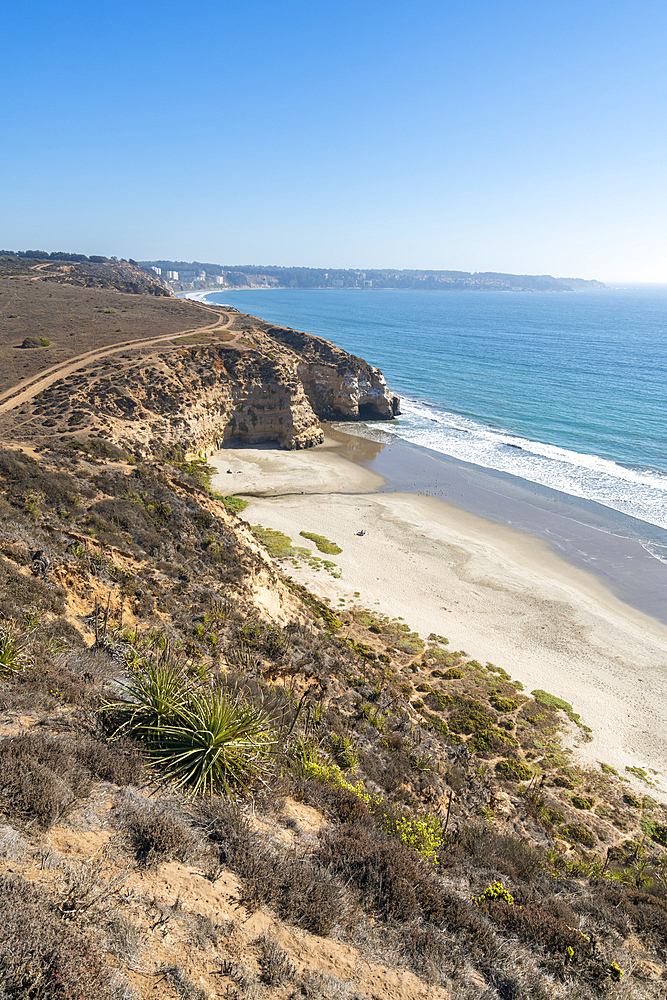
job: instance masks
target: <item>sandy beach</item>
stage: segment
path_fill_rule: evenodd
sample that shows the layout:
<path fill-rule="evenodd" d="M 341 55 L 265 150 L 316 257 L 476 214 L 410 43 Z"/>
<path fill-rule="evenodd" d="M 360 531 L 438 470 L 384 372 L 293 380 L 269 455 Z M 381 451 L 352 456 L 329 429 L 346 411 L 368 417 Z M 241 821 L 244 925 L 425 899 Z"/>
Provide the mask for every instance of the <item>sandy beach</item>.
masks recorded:
<path fill-rule="evenodd" d="M 526 532 L 492 522 L 434 497 L 379 491 L 386 481 L 342 454 L 339 440 L 328 438 L 322 446 L 307 451 L 286 452 L 266 447 L 223 450 L 210 460 L 220 472 L 213 485 L 218 491 L 246 496 L 251 503 L 242 516 L 250 523 L 281 530 L 297 544 L 316 550 L 312 543 L 298 536 L 301 530 L 319 533 L 336 542 L 344 551 L 333 559 L 342 572 L 339 579 L 301 564 L 288 570 L 294 578 L 337 607 L 340 599 L 402 619 L 425 637 L 432 632 L 448 636 L 452 648 L 465 650 L 470 657 L 503 667 L 529 691 L 539 687 L 570 702 L 593 732 L 592 742 L 582 742 L 574 726 L 567 733 L 576 761 L 584 766 L 612 765 L 625 777 L 627 765 L 648 770 L 652 788 L 629 775 L 632 785 L 667 802 L 667 627 L 618 599 L 596 576 L 567 562 L 551 550 L 547 542 Z M 359 451 L 374 445 L 357 438 Z"/>

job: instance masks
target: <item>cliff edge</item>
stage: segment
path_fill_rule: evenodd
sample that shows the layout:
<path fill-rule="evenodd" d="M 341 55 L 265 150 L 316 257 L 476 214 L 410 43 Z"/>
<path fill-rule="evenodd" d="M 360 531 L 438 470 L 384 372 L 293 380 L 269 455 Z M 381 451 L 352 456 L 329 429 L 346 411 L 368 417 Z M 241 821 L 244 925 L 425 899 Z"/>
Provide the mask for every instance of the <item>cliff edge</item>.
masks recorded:
<path fill-rule="evenodd" d="M 230 308 L 153 298 L 151 309 L 141 311 L 141 333 L 132 331 L 133 312 L 114 300 L 103 302 L 87 325 L 86 352 L 70 354 L 72 332 L 67 326 L 74 304 L 90 309 L 91 288 L 73 288 L 71 283 L 49 285 L 48 305 L 50 317 L 63 316 L 62 329 L 51 322 L 48 341 L 39 354 L 28 350 L 31 374 L 0 397 L 0 436 L 22 442 L 53 443 L 53 439 L 98 437 L 112 444 L 139 450 L 143 458 L 179 449 L 189 457 L 207 455 L 227 444 L 273 443 L 284 449 L 303 449 L 323 442 L 322 420 L 391 420 L 399 413 L 399 399 L 389 393 L 382 371 L 320 338 L 270 324 Z M 14 324 L 23 315 L 42 316 L 33 300 L 44 293 L 41 279 L 35 275 L 20 282 L 0 278 L 0 285 L 9 282 L 16 316 L 7 321 L 4 349 L 9 361 L 23 344 L 18 331 L 42 335 L 44 323 Z M 194 327 L 174 330 L 176 312 L 184 307 Z M 59 310 L 53 299 L 66 298 L 67 309 Z M 99 315 L 111 319 L 109 326 L 99 324 Z M 126 301 L 131 297 L 115 292 L 116 298 Z"/>

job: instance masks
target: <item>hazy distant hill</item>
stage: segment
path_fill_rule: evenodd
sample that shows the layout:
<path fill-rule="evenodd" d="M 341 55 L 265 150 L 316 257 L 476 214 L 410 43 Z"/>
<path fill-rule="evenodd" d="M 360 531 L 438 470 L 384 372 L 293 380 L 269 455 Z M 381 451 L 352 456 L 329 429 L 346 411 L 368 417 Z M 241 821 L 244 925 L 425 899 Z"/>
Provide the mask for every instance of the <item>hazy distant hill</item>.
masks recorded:
<path fill-rule="evenodd" d="M 557 278 L 550 275 L 518 275 L 494 272 L 468 272 L 462 271 L 374 269 L 367 270 L 243 265 L 223 265 L 199 262 L 156 260 L 140 262 L 145 267 L 159 267 L 165 277 L 167 271 L 179 272 L 178 284 L 209 284 L 217 279 L 223 287 L 241 287 L 251 285 L 305 288 L 334 287 L 411 288 L 525 290 L 534 291 L 569 291 L 582 288 L 603 288 L 603 282 L 578 278 Z"/>
<path fill-rule="evenodd" d="M 160 297 L 171 296 L 172 292 L 167 283 L 153 271 L 144 268 L 132 260 L 109 258 L 98 255 L 89 256 L 67 252 L 49 252 L 37 250 L 18 251 L 0 250 L 0 277 L 26 275 L 49 282 L 93 288 L 112 289 L 131 294 L 146 294 Z"/>

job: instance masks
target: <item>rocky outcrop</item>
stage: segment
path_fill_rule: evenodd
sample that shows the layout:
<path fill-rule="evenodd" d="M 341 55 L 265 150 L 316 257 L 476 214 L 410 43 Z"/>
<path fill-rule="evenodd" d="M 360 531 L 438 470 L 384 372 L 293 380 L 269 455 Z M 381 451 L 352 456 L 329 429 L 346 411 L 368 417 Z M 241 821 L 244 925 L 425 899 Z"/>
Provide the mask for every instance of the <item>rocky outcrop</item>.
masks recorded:
<path fill-rule="evenodd" d="M 362 359 L 348 353 L 323 339 L 290 329 L 272 326 L 267 329 L 268 336 L 292 350 L 299 357 L 298 372 L 315 413 L 322 420 L 344 420 L 391 419 L 399 413 L 399 399 L 389 393 L 382 371 Z"/>
<path fill-rule="evenodd" d="M 380 420 L 392 419 L 399 411 L 399 398 L 389 395 L 384 377 L 380 370 L 364 363 L 363 369 L 345 365 L 299 364 L 298 372 L 314 411 L 323 420 Z"/>

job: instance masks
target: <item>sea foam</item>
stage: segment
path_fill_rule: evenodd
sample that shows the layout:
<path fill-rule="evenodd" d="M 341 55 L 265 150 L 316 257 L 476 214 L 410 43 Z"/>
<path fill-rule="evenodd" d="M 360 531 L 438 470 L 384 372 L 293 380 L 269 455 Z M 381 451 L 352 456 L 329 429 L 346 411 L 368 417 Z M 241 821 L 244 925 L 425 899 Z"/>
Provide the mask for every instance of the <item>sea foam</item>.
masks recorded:
<path fill-rule="evenodd" d="M 402 416 L 396 421 L 382 425 L 382 430 L 408 442 L 472 464 L 510 474 L 570 495 L 590 500 L 659 527 L 667 528 L 667 475 L 654 471 L 628 467 L 603 458 L 523 438 L 504 430 L 485 425 L 470 418 L 445 411 L 429 403 L 403 398 L 401 402 Z"/>

